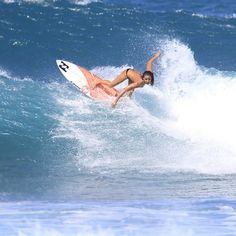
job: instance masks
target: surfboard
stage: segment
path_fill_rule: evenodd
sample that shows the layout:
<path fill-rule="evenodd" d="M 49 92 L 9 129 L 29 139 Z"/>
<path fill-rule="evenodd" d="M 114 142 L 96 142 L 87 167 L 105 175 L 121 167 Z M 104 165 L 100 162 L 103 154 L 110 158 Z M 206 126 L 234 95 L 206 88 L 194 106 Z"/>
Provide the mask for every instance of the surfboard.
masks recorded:
<path fill-rule="evenodd" d="M 108 86 L 102 84 L 98 84 L 95 89 L 90 88 L 95 80 L 101 80 L 101 78 L 100 78 L 86 69 L 82 67 L 67 61 L 61 60 L 56 60 L 57 65 L 59 69 L 66 79 L 69 81 L 81 91 L 86 96 L 95 100 L 107 100 L 113 97 L 117 96 L 118 92 L 116 89 L 108 87 Z"/>

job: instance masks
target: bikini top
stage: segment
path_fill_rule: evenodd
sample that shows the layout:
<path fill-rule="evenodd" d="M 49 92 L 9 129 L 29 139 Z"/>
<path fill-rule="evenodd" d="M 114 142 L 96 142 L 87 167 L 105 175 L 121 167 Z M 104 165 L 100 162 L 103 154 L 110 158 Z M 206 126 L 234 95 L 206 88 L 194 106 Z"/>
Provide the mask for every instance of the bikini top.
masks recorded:
<path fill-rule="evenodd" d="M 126 78 L 129 79 L 130 79 L 127 74 L 129 70 L 132 70 L 132 68 L 128 68 L 127 70 L 126 68 Z M 153 72 L 149 71 L 147 72 L 150 72 L 153 76 Z M 141 73 L 140 75 L 142 76 Z M 146 71 L 145 70 L 145 72 L 146 72 Z"/>

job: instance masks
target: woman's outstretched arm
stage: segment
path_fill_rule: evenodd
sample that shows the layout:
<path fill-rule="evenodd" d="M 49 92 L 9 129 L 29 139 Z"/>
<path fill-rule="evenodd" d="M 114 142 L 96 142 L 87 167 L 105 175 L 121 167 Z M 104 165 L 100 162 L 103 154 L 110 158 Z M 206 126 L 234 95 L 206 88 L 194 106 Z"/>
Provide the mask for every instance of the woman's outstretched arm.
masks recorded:
<path fill-rule="evenodd" d="M 158 51 L 155 55 L 155 56 L 148 60 L 147 64 L 146 65 L 146 70 L 149 71 L 153 72 L 153 63 L 156 59 L 160 57 L 161 53 L 159 52 Z"/>

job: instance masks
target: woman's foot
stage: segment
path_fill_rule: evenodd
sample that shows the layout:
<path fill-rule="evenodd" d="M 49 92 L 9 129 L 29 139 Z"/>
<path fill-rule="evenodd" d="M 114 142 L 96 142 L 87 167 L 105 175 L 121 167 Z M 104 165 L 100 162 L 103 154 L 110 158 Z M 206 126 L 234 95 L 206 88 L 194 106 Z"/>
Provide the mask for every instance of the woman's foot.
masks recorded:
<path fill-rule="evenodd" d="M 99 80 L 95 79 L 92 83 L 91 85 L 91 89 L 95 89 L 98 84 L 99 84 Z"/>

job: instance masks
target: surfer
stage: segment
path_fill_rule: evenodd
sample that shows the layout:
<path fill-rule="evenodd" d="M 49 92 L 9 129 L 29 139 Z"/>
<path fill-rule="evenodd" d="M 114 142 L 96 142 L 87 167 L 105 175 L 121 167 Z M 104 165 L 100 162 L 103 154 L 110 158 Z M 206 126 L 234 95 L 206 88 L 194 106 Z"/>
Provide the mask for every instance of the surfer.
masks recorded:
<path fill-rule="evenodd" d="M 136 88 L 140 88 L 147 84 L 153 86 L 154 82 L 153 66 L 153 62 L 158 58 L 160 57 L 161 53 L 157 52 L 154 56 L 147 61 L 146 65 L 146 69 L 147 70 L 142 73 L 134 69 L 130 68 L 127 69 L 118 75 L 113 81 L 105 80 L 96 80 L 92 86 L 92 90 L 93 89 L 99 84 L 107 85 L 107 86 L 111 88 L 121 83 L 126 80 L 128 80 L 128 86 L 123 89 L 120 93 L 118 93 L 115 99 L 112 103 L 112 108 L 115 108 L 120 98 L 126 94 L 130 97 Z"/>

